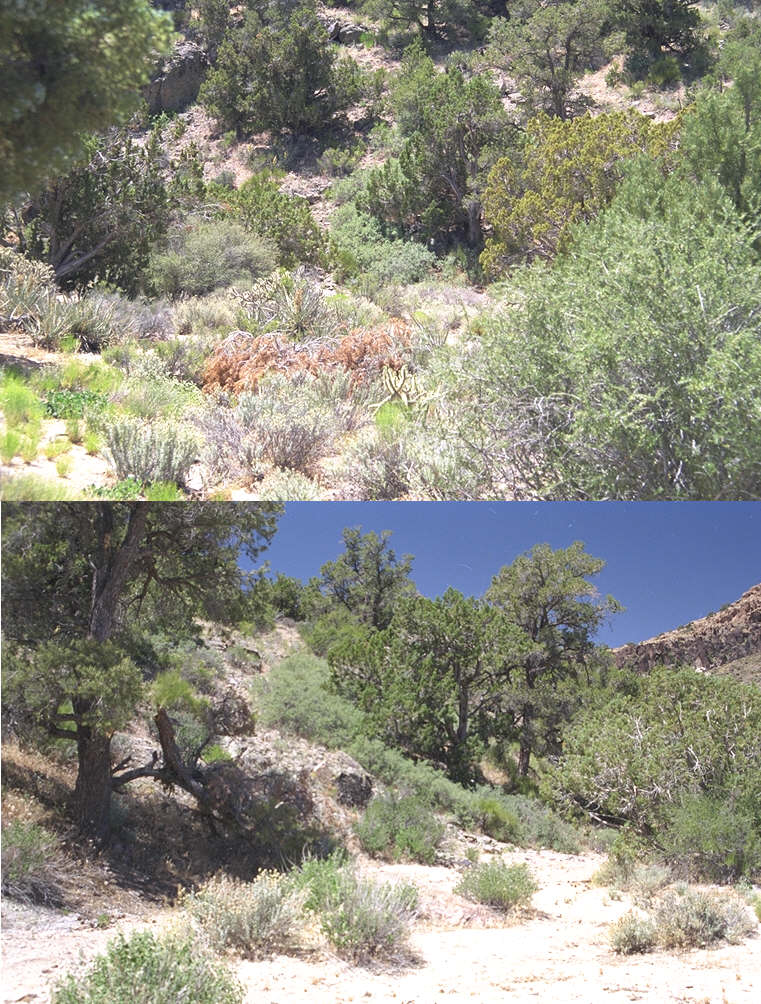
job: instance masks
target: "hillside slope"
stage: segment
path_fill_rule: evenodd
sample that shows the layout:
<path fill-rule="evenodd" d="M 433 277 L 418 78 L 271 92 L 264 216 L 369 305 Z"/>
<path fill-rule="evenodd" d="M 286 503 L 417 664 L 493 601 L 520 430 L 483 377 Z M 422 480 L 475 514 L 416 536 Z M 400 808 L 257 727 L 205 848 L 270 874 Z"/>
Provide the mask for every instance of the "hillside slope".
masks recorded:
<path fill-rule="evenodd" d="M 614 650 L 617 666 L 630 666 L 640 672 L 649 672 L 656 664 L 673 665 L 684 664 L 713 673 L 728 674 L 746 682 L 761 684 L 761 583 L 747 591 L 736 601 L 719 610 L 673 630 L 636 644 L 627 644 Z"/>

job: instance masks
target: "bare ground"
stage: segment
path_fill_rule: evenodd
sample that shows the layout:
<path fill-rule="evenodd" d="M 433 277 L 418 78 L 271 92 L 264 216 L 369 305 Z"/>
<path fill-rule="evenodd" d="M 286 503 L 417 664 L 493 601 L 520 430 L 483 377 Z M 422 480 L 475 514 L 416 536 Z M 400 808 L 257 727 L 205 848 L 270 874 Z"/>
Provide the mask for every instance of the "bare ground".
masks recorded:
<path fill-rule="evenodd" d="M 374 1000 L 426 1004 L 436 1001 L 514 1002 L 552 1000 L 563 1004 L 638 1001 L 666 1004 L 748 1004 L 761 998 L 761 939 L 754 937 L 739 945 L 677 953 L 656 952 L 645 956 L 617 957 L 608 946 L 607 926 L 632 907 L 627 894 L 616 898 L 590 881 L 603 859 L 594 853 L 574 856 L 548 851 L 519 850 L 507 855 L 511 861 L 527 861 L 540 884 L 530 910 L 508 918 L 466 901 L 452 892 L 458 878 L 457 869 L 435 866 L 364 863 L 364 870 L 386 880 L 414 881 L 421 889 L 421 911 L 412 936 L 408 955 L 391 964 L 357 967 L 324 952 L 236 962 L 237 973 L 247 990 L 246 1004 L 293 1004 L 297 1001 L 333 1004 Z M 103 949 L 114 930 L 99 930 L 80 918 L 6 904 L 3 938 L 4 1004 L 45 1001 L 50 985 L 82 958 L 89 958 Z M 173 911 L 166 909 L 142 915 L 125 915 L 115 925 L 122 930 L 146 924 L 159 928 L 170 921 Z"/>

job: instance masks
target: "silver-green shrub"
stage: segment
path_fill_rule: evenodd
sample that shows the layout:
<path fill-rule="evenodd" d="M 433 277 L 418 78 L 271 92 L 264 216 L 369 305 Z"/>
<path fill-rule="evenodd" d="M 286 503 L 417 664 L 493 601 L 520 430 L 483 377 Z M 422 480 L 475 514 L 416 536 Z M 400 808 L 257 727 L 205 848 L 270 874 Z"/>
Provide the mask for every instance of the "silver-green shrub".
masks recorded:
<path fill-rule="evenodd" d="M 472 900 L 489 905 L 502 910 L 509 910 L 528 903 L 538 886 L 526 863 L 509 865 L 499 859 L 474 865 L 465 872 L 456 886 L 454 891 Z"/>
<path fill-rule="evenodd" d="M 165 482 L 183 483 L 191 466 L 196 459 L 197 443 L 193 435 L 181 428 L 168 423 L 148 424 L 130 416 L 121 416 L 111 421 L 106 428 L 106 443 L 113 467 L 120 480 L 131 476 L 142 483 Z"/>
<path fill-rule="evenodd" d="M 211 945 L 218 950 L 230 948 L 241 954 L 249 956 L 288 948 L 294 945 L 303 926 L 303 914 L 304 892 L 295 888 L 282 873 L 262 872 L 251 882 L 244 882 L 221 875 L 210 879 L 196 891 L 184 898 L 182 905 L 190 918 L 196 922 Z"/>

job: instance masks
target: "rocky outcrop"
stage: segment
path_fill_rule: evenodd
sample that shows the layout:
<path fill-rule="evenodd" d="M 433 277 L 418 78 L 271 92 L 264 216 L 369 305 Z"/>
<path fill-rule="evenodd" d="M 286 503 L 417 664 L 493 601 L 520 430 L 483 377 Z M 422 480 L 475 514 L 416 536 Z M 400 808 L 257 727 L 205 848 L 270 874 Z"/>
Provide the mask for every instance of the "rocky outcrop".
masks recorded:
<path fill-rule="evenodd" d="M 613 651 L 618 667 L 627 666 L 639 672 L 648 672 L 656 665 L 688 665 L 710 672 L 731 672 L 730 664 L 743 665 L 746 677 L 761 684 L 761 583 L 751 588 L 735 602 L 716 612 L 674 630 L 637 644 L 628 644 Z"/>
<path fill-rule="evenodd" d="M 150 114 L 158 114 L 165 111 L 181 111 L 196 99 L 208 65 L 206 55 L 199 45 L 189 40 L 183 40 L 178 43 L 173 52 L 162 63 L 157 73 L 145 89 L 144 93 Z"/>
<path fill-rule="evenodd" d="M 350 23 L 341 23 L 337 21 L 332 21 L 327 26 L 328 36 L 330 40 L 338 43 L 347 45 L 360 43 L 363 35 L 371 31 L 367 26 Z"/>

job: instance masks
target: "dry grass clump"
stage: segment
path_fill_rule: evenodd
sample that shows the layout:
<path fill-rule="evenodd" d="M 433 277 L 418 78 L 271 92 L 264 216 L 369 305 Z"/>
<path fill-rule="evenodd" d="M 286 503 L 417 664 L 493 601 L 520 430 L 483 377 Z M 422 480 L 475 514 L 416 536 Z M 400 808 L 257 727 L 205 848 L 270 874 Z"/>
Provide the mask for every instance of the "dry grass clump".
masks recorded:
<path fill-rule="evenodd" d="M 65 900 L 65 888 L 72 883 L 74 865 L 66 856 L 56 835 L 37 823 L 20 820 L 12 820 L 2 826 L 2 894 L 23 902 L 61 905 Z"/>
<path fill-rule="evenodd" d="M 277 372 L 289 375 L 303 371 L 316 375 L 329 371 L 342 370 L 351 374 L 352 384 L 359 385 L 373 381 L 386 367 L 398 371 L 409 356 L 411 328 L 405 322 L 393 320 L 368 329 L 357 329 L 338 338 L 314 340 L 296 343 L 285 340 L 276 333 L 256 335 L 236 330 L 219 344 L 207 361 L 202 374 L 202 386 L 206 392 L 219 389 L 234 393 L 256 389 L 261 379 L 268 373 Z"/>
<path fill-rule="evenodd" d="M 648 916 L 631 910 L 611 926 L 609 934 L 612 948 L 619 954 L 647 953 L 657 947 L 668 949 L 702 948 L 720 941 L 736 944 L 756 931 L 757 925 L 743 900 L 733 892 L 707 891 L 680 884 L 666 889 Z"/>
<path fill-rule="evenodd" d="M 294 947 L 303 926 L 303 906 L 305 894 L 295 888 L 282 873 L 266 871 L 261 873 L 251 882 L 241 882 L 221 874 L 209 880 L 196 891 L 183 898 L 182 905 L 191 919 L 196 922 L 212 947 L 218 950 L 230 948 L 247 957 Z"/>

